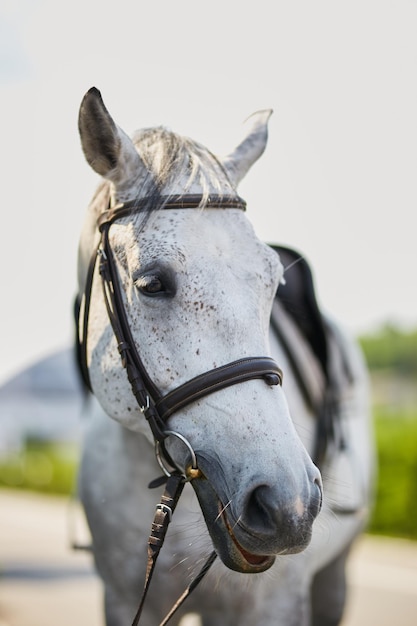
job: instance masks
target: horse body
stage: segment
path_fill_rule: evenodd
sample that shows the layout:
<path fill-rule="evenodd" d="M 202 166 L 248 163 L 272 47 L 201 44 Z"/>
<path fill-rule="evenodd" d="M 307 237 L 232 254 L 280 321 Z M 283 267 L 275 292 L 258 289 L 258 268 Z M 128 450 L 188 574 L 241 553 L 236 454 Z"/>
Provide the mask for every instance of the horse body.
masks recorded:
<path fill-rule="evenodd" d="M 215 545 L 219 559 L 175 619 L 191 609 L 201 614 L 204 626 L 338 624 L 344 603 L 344 563 L 350 543 L 361 530 L 368 501 L 372 462 L 367 416 L 366 373 L 356 346 L 337 330 L 355 381 L 340 400 L 340 423 L 347 445 L 342 452 L 337 444 L 329 448 L 323 474 L 325 495 L 322 506 L 322 478 L 310 458 L 315 444 L 316 418 L 300 393 L 290 361 L 269 324 L 272 302 L 284 272 L 278 255 L 256 237 L 243 212 L 234 208 L 203 208 L 211 194 L 235 195 L 238 183 L 265 148 L 268 111 L 256 115 L 244 141 L 221 162 L 202 147 L 160 129 L 143 132 L 132 142 L 113 122 L 96 90 L 89 90 L 80 109 L 80 132 L 86 159 L 105 180 L 91 203 L 81 238 L 79 264 L 80 296 L 86 288 L 89 260 L 98 242 L 97 217 L 110 206 L 150 197 L 149 211 L 116 220 L 109 231 L 131 332 L 147 372 L 163 396 L 194 377 L 237 360 L 271 354 L 284 371 L 284 386 L 266 384 L 264 380 L 249 380 L 212 393 L 171 414 L 166 427 L 185 436 L 195 453 L 201 475 L 185 488 L 158 564 L 143 615 L 143 624 L 157 625 Z M 92 280 L 87 352 L 88 370 L 94 394 L 80 471 L 80 492 L 92 534 L 95 563 L 105 585 L 106 624 L 118 626 L 132 623 L 146 569 L 146 545 L 157 497 L 146 485 L 161 473 L 153 449 L 153 437 L 130 389 L 103 299 L 98 270 Z M 201 195 L 201 209 L 163 209 L 164 197 L 192 193 Z M 165 443 L 171 459 L 186 474 L 190 451 L 175 437 Z"/>

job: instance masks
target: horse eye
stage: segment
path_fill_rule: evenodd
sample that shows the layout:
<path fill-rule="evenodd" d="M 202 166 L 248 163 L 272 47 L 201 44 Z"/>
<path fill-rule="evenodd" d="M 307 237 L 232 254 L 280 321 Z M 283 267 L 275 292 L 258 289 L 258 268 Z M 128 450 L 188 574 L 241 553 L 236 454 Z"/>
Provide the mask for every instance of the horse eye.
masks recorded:
<path fill-rule="evenodd" d="M 159 275 L 155 274 L 150 274 L 148 275 L 144 275 L 138 278 L 135 282 L 136 287 L 143 295 L 150 296 L 170 295 L 170 290 L 166 288 L 163 279 Z"/>

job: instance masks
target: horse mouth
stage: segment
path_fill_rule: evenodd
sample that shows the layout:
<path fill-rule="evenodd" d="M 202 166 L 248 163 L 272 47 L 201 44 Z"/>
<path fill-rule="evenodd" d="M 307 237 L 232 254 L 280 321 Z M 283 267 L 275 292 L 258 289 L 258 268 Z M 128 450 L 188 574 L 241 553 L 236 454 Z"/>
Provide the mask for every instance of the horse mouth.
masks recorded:
<path fill-rule="evenodd" d="M 234 571 L 241 573 L 260 573 L 270 568 L 275 561 L 276 555 L 266 555 L 259 552 L 256 547 L 252 552 L 252 544 L 256 545 L 258 539 L 252 536 L 243 528 L 227 516 L 227 508 L 222 502 L 208 479 L 203 473 L 203 477 L 191 482 L 197 496 L 211 538 L 215 549 L 219 557 L 225 566 Z M 248 537 L 249 546 L 245 540 L 245 548 L 238 536 L 241 534 Z"/>
<path fill-rule="evenodd" d="M 249 567 L 245 567 L 245 571 L 260 572 L 270 568 L 276 558 L 270 556 L 251 553 L 243 548 L 238 541 L 228 520 L 224 512 L 224 508 L 219 500 L 218 504 L 219 508 L 219 518 L 221 518 L 233 543 Z"/>

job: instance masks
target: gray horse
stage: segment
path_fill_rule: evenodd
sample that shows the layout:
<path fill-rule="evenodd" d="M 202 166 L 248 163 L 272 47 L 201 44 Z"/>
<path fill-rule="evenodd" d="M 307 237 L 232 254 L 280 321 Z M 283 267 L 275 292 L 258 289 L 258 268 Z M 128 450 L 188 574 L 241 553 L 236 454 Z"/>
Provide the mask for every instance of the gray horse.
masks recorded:
<path fill-rule="evenodd" d="M 200 614 L 203 626 L 322 626 L 339 624 L 345 601 L 345 562 L 351 544 L 365 524 L 369 502 L 373 459 L 368 414 L 367 378 L 361 354 L 353 341 L 332 321 L 325 319 L 329 355 L 326 373 L 303 333 L 275 298 L 279 284 L 291 284 L 290 269 L 285 272 L 278 253 L 257 238 L 245 214 L 236 187 L 266 147 L 269 110 L 251 116 L 244 140 L 225 158 L 216 157 L 200 144 L 159 127 L 138 131 L 132 140 L 114 123 L 95 87 L 86 94 L 80 108 L 79 125 L 82 147 L 89 165 L 104 178 L 89 206 L 79 248 L 80 353 L 85 377 L 94 395 L 85 440 L 79 480 L 81 497 L 92 535 L 95 564 L 104 584 L 106 625 L 129 626 L 135 616 L 145 575 L 147 539 L 160 491 L 146 488 L 163 471 L 182 475 L 187 482 L 172 521 L 143 610 L 141 624 L 157 626 L 188 582 L 197 574 L 213 548 L 219 558 L 172 621 L 178 624 L 187 611 Z M 330 421 L 319 470 L 311 458 L 317 447 L 318 408 L 301 390 L 294 350 L 324 399 L 331 380 L 339 380 L 348 368 L 349 380 L 332 387 L 336 418 Z M 282 333 L 276 333 L 270 324 L 271 308 Z"/>

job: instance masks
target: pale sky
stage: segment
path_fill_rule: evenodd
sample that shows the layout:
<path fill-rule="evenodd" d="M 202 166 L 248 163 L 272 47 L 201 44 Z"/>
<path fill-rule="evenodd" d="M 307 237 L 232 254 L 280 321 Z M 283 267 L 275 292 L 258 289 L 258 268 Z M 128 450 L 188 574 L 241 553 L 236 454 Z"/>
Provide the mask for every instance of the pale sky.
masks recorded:
<path fill-rule="evenodd" d="M 151 2 L 120 0 L 116 3 L 84 0 L 2 0 L 0 7 L 0 137 L 2 220 L 0 231 L 1 279 L 0 382 L 30 363 L 70 344 L 72 337 L 72 303 L 75 292 L 77 242 L 84 211 L 99 179 L 85 163 L 79 143 L 77 127 L 78 106 L 87 88 L 98 86 L 113 117 L 129 134 L 139 127 L 163 124 L 208 146 L 214 153 L 225 154 L 240 140 L 245 118 L 258 109 L 273 108 L 268 148 L 239 189 L 249 204 L 248 215 L 262 239 L 296 247 L 312 264 L 319 298 L 324 308 L 357 334 L 387 321 L 417 326 L 417 232 L 415 215 L 417 204 L 417 2 L 413 0 L 294 1 L 162 0 Z"/>

